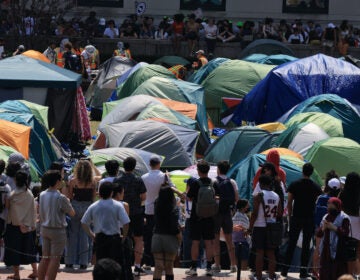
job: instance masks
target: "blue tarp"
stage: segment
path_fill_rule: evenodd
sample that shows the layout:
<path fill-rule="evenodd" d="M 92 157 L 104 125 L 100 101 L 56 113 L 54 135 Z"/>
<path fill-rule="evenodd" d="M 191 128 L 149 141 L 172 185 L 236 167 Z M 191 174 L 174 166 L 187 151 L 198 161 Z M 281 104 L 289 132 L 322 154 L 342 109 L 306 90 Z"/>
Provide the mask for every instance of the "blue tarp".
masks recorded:
<path fill-rule="evenodd" d="M 242 60 L 246 61 L 251 62 L 262 64 L 273 65 L 281 65 L 285 63 L 295 61 L 299 59 L 297 58 L 289 55 L 281 54 L 274 55 L 256 54 L 252 54 L 248 56 L 242 59 Z"/>
<path fill-rule="evenodd" d="M 359 91 L 360 85 L 360 69 L 347 62 L 320 54 L 312 56 L 282 65 L 274 69 L 246 95 L 241 103 L 237 108 L 234 114 L 233 121 L 237 124 L 241 124 L 242 121 L 253 122 L 259 124 L 275 121 L 293 107 L 310 97 L 326 93 L 331 93 L 347 99 L 350 103 L 360 105 L 360 99 Z"/>

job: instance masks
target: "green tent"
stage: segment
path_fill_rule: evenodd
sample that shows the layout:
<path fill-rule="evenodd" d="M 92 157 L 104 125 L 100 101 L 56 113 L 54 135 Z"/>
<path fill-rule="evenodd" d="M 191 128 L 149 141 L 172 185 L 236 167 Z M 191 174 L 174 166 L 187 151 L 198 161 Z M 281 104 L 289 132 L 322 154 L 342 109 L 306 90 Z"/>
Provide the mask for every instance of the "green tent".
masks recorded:
<path fill-rule="evenodd" d="M 32 113 L 41 124 L 47 129 L 49 129 L 48 120 L 48 108 L 47 106 L 43 106 L 35 103 L 24 100 L 18 100 L 30 109 Z"/>
<path fill-rule="evenodd" d="M 207 64 L 203 66 L 198 70 L 193 73 L 187 80 L 188 81 L 194 83 L 201 84 L 211 72 L 224 62 L 229 61 L 229 59 L 227 58 L 216 58 L 211 60 L 207 63 Z"/>
<path fill-rule="evenodd" d="M 344 135 L 343 128 L 341 120 L 338 119 L 328 114 L 324 113 L 309 112 L 307 113 L 301 113 L 294 116 L 284 124 L 288 127 L 294 126 L 300 123 L 313 123 L 320 127 L 321 128 L 331 137 L 343 137 Z"/>
<path fill-rule="evenodd" d="M 350 172 L 360 172 L 360 145 L 354 141 L 346 138 L 336 137 L 323 140 L 316 143 L 314 145 L 308 152 L 305 158 L 307 161 L 311 162 L 322 177 L 324 178 L 326 173 L 331 170 L 335 170 L 339 175 L 344 176 Z"/>
<path fill-rule="evenodd" d="M 250 156 L 233 166 L 230 170 L 227 175 L 233 179 L 237 182 L 239 192 L 239 196 L 244 199 L 252 200 L 252 194 L 253 190 L 252 185 L 254 177 L 261 164 L 263 164 L 266 160 L 266 155 L 260 154 L 257 154 Z M 280 161 L 280 167 L 284 169 L 286 173 L 287 177 L 287 185 L 296 180 L 302 177 L 302 168 L 298 165 L 302 166 L 305 162 L 301 162 L 301 163 L 291 158 L 291 162 L 285 159 L 281 158 Z M 318 176 L 315 175 L 311 178 L 317 182 L 317 183 L 322 184 L 322 183 Z"/>
<path fill-rule="evenodd" d="M 260 54 L 252 54 L 248 56 L 242 59 L 242 60 L 246 61 L 251 62 L 262 64 L 273 65 L 281 65 L 285 63 L 293 61 L 298 60 L 298 59 L 292 56 L 283 54 L 270 55 Z"/>
<path fill-rule="evenodd" d="M 265 65 L 238 60 L 232 60 L 223 63 L 210 73 L 202 83 L 205 89 L 206 101 L 206 107 L 215 124 L 220 124 L 220 118 L 219 120 L 222 104 L 222 98 L 226 97 L 229 98 L 242 98 L 260 81 L 267 75 L 274 66 Z"/>
<path fill-rule="evenodd" d="M 245 126 L 243 127 L 239 127 L 231 130 L 216 140 L 208 149 L 205 155 L 205 160 L 211 163 L 215 164 L 222 160 L 228 160 L 230 164 L 234 164 L 244 159 L 260 140 L 266 138 L 270 133 L 257 127 Z"/>
<path fill-rule="evenodd" d="M 169 70 L 162 66 L 158 65 L 151 64 L 140 68 L 130 75 L 128 78 L 121 87 L 118 88 L 118 97 L 121 98 L 127 97 L 131 95 L 142 83 L 148 80 L 152 77 L 156 77 L 175 78 L 175 75 Z"/>
<path fill-rule="evenodd" d="M 188 60 L 182 57 L 178 56 L 163 56 L 155 61 L 153 64 L 155 64 L 163 66 L 167 68 L 169 68 L 176 65 L 187 65 L 192 64 Z"/>

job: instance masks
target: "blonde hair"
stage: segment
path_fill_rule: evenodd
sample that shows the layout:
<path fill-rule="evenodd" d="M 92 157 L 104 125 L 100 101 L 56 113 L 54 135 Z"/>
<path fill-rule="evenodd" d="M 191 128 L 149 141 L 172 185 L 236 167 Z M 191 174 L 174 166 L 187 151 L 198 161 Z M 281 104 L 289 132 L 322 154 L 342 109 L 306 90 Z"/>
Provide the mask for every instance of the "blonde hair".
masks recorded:
<path fill-rule="evenodd" d="M 93 181 L 93 176 L 94 178 L 92 167 L 89 161 L 87 160 L 79 160 L 74 169 L 74 176 L 80 184 L 81 183 L 85 185 L 85 186 L 89 186 Z"/>
<path fill-rule="evenodd" d="M 354 277 L 352 275 L 348 274 L 345 274 L 341 276 L 337 279 L 340 280 L 354 280 Z"/>

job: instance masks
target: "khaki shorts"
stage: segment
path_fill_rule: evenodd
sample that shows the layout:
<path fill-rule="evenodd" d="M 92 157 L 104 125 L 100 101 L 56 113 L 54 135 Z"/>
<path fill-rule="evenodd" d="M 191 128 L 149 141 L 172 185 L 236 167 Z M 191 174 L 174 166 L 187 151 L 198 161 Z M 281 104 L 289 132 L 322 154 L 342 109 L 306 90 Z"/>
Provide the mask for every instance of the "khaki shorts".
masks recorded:
<path fill-rule="evenodd" d="M 43 257 L 47 257 L 47 256 L 51 257 L 56 256 L 60 258 L 61 258 L 64 252 L 65 247 L 66 243 L 66 230 L 64 227 L 63 229 L 57 228 L 48 228 L 43 227 L 41 228 L 42 246 L 42 253 Z"/>

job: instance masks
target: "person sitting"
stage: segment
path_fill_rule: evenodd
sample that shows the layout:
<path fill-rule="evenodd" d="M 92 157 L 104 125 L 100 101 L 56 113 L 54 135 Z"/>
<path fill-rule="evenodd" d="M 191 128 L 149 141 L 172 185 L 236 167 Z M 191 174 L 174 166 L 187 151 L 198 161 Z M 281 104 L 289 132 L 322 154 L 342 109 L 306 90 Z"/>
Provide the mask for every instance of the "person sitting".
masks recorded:
<path fill-rule="evenodd" d="M 134 29 L 132 25 L 129 24 L 124 31 L 122 31 L 121 35 L 120 33 L 120 38 L 138 38 L 138 36 Z"/>
<path fill-rule="evenodd" d="M 231 27 L 230 29 L 230 25 L 226 20 L 223 24 L 223 31 L 218 35 L 218 39 L 222 41 L 223 43 L 227 42 L 232 41 L 236 38 L 235 34 L 233 33 Z"/>
<path fill-rule="evenodd" d="M 117 27 L 115 27 L 115 23 L 114 20 L 109 20 L 108 22 L 108 26 L 105 30 L 104 33 L 104 37 L 107 37 L 113 39 L 119 37 L 119 31 Z"/>
<path fill-rule="evenodd" d="M 293 33 L 289 36 L 288 41 L 288 43 L 293 44 L 302 44 L 304 43 L 304 39 L 302 34 L 300 33 L 298 28 L 294 28 L 293 31 Z"/>
<path fill-rule="evenodd" d="M 197 58 L 197 61 L 194 62 L 192 66 L 193 68 L 193 69 L 197 70 L 200 69 L 200 68 L 208 63 L 208 61 L 205 55 L 205 52 L 203 50 L 199 50 L 195 53 Z"/>
<path fill-rule="evenodd" d="M 145 39 L 153 39 L 155 34 L 155 30 L 153 24 L 153 18 L 149 17 L 145 17 L 143 21 L 143 22 L 140 34 L 140 38 Z"/>

